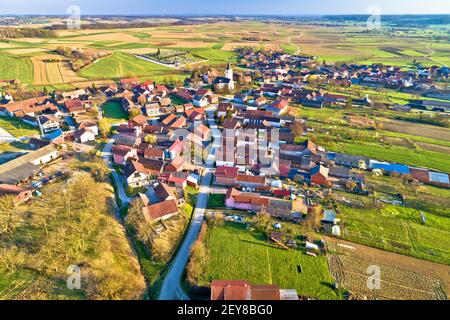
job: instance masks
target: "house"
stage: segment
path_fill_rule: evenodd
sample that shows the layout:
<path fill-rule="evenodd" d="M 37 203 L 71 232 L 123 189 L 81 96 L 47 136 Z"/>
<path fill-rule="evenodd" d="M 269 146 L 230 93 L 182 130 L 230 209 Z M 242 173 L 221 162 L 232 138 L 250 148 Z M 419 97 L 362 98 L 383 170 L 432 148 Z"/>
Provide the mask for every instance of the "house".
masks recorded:
<path fill-rule="evenodd" d="M 235 95 L 233 101 L 240 104 L 246 104 L 248 102 L 249 98 L 250 97 L 246 94 L 240 94 L 240 93 Z"/>
<path fill-rule="evenodd" d="M 131 78 L 128 78 L 120 80 L 121 87 L 124 89 L 129 90 L 133 88 L 133 86 L 139 85 L 140 83 L 140 82 L 139 78 L 135 77 Z"/>
<path fill-rule="evenodd" d="M 264 97 L 263 96 L 256 98 L 254 101 L 254 106 L 258 107 L 262 107 L 263 106 L 267 103 L 267 99 Z"/>
<path fill-rule="evenodd" d="M 143 128 L 148 122 L 148 118 L 145 116 L 141 114 L 138 115 L 128 121 L 128 125 L 131 127 L 139 127 Z"/>
<path fill-rule="evenodd" d="M 179 90 L 175 90 L 171 93 L 176 97 L 180 99 L 180 100 L 184 102 L 188 102 L 192 101 L 193 97 L 193 95 L 186 90 L 182 89 L 177 89 Z"/>
<path fill-rule="evenodd" d="M 158 117 L 164 114 L 164 113 L 159 103 L 148 103 L 150 104 L 146 104 L 144 108 L 145 114 L 149 117 Z"/>
<path fill-rule="evenodd" d="M 159 202 L 161 202 L 171 200 L 176 200 L 177 198 L 175 195 L 175 190 L 164 183 L 158 183 L 154 188 L 154 193 Z"/>
<path fill-rule="evenodd" d="M 83 120 L 85 121 L 81 121 L 78 126 L 78 129 L 86 129 L 90 131 L 96 136 L 99 134 L 99 131 L 97 123 L 95 121 L 87 120 Z"/>
<path fill-rule="evenodd" d="M 137 154 L 136 149 L 125 146 L 120 145 L 116 145 L 114 146 L 113 146 L 111 151 L 113 156 L 113 160 L 115 164 L 121 165 L 125 165 L 128 160 L 132 158 L 136 158 Z"/>
<path fill-rule="evenodd" d="M 37 150 L 28 153 L 22 156 L 0 165 L 0 183 L 11 184 L 16 184 L 22 181 L 34 176 L 39 170 L 39 166 L 50 162 L 58 158 L 59 152 L 52 143 Z"/>
<path fill-rule="evenodd" d="M 144 186 L 148 185 L 149 181 L 148 177 L 145 171 L 145 168 L 136 161 L 132 160 L 131 161 L 126 163 L 124 170 L 124 174 L 127 182 L 127 185 L 131 187 L 135 187 Z"/>
<path fill-rule="evenodd" d="M 164 169 L 165 172 L 178 172 L 183 170 L 184 164 L 184 160 L 182 157 L 178 156 L 169 163 Z"/>
<path fill-rule="evenodd" d="M 142 208 L 143 213 L 144 217 L 147 222 L 152 223 L 158 221 L 163 221 L 169 219 L 174 216 L 178 215 L 178 210 L 177 201 L 173 200 L 168 200 L 155 204 L 150 205 Z"/>
<path fill-rule="evenodd" d="M 224 166 L 220 166 L 216 168 L 215 173 L 215 183 L 219 185 L 232 186 L 236 184 L 236 180 L 238 173 L 239 168 L 233 167 Z"/>
<path fill-rule="evenodd" d="M 170 124 L 170 129 L 179 129 L 183 128 L 186 124 L 187 123 L 187 119 L 183 116 L 179 116 L 175 121 Z"/>
<path fill-rule="evenodd" d="M 161 183 L 165 183 L 169 185 L 170 186 L 174 186 L 175 188 L 183 190 L 187 185 L 187 180 L 189 176 L 189 172 L 175 172 L 173 173 L 164 173 L 158 177 L 158 181 Z"/>
<path fill-rule="evenodd" d="M 252 188 L 256 188 L 267 185 L 266 184 L 266 178 L 263 176 L 255 176 L 244 174 L 237 174 L 236 179 L 235 181 L 237 185 L 244 187 Z"/>
<path fill-rule="evenodd" d="M 265 109 L 272 111 L 275 115 L 279 115 L 283 113 L 287 110 L 288 106 L 288 101 L 283 99 L 278 99 L 280 100 L 276 100 L 268 107 Z"/>
<path fill-rule="evenodd" d="M 238 280 L 214 280 L 211 284 L 211 300 L 260 300 L 262 301 L 267 300 L 271 301 L 280 300 L 300 300 L 295 289 L 281 289 L 276 285 L 253 285 L 246 281 Z"/>
<path fill-rule="evenodd" d="M 87 110 L 84 106 L 83 102 L 81 100 L 77 99 L 73 99 L 69 100 L 66 100 L 64 103 L 66 109 L 68 113 L 72 114 L 76 114 L 83 113 L 87 112 Z"/>
<path fill-rule="evenodd" d="M 77 130 L 74 134 L 74 140 L 77 142 L 81 143 L 85 143 L 91 141 L 95 141 L 95 134 L 89 129 L 88 129 L 85 128 Z"/>
<path fill-rule="evenodd" d="M 231 113 L 233 116 L 236 112 L 236 110 L 234 107 L 231 103 L 228 103 L 220 102 L 217 108 L 217 117 L 219 118 L 226 117 L 228 113 Z"/>
<path fill-rule="evenodd" d="M 311 183 L 319 185 L 326 185 L 329 180 L 328 173 L 329 175 L 329 169 L 321 165 L 318 165 L 310 169 L 310 177 Z"/>
<path fill-rule="evenodd" d="M 53 115 L 40 115 L 42 116 L 38 116 L 38 122 L 40 125 L 41 130 L 45 133 L 50 132 L 56 130 L 60 128 L 60 119 Z"/>
<path fill-rule="evenodd" d="M 16 114 L 20 113 L 24 114 L 29 113 L 38 106 L 43 105 L 48 101 L 48 97 L 46 96 L 42 96 L 44 97 L 33 98 L 25 100 L 13 102 L 10 102 L 4 105 L 0 105 L 0 115 L 3 116 L 15 117 L 17 115 Z M 25 113 L 24 110 L 29 110 Z"/>
<path fill-rule="evenodd" d="M 205 115 L 205 109 L 203 108 L 195 108 L 185 111 L 185 113 L 188 119 L 192 122 L 197 121 L 201 121 L 205 120 L 206 116 Z"/>
<path fill-rule="evenodd" d="M 32 196 L 32 191 L 31 189 L 27 189 L 13 185 L 7 184 L 0 184 L 0 197 L 3 196 L 10 195 L 15 197 L 14 200 L 14 204 L 17 205 L 25 202 L 29 200 Z"/>
<path fill-rule="evenodd" d="M 201 137 L 202 140 L 209 140 L 211 136 L 211 130 L 204 124 L 200 122 L 196 124 L 194 131 L 194 133 L 200 137 Z"/>
<path fill-rule="evenodd" d="M 184 144 L 182 140 L 178 139 L 176 139 L 173 143 L 168 149 L 168 151 L 170 154 L 170 158 L 173 159 L 181 155 L 184 149 Z"/>
<path fill-rule="evenodd" d="M 132 109 L 136 109 L 140 110 L 141 108 L 140 106 L 135 104 L 133 101 L 128 98 L 123 98 L 121 101 L 122 107 L 125 112 L 129 113 Z"/>
<path fill-rule="evenodd" d="M 29 143 L 29 144 L 34 150 L 39 149 L 48 145 L 52 143 L 50 141 L 34 138 L 30 138 Z"/>
<path fill-rule="evenodd" d="M 355 168 L 359 168 L 359 165 L 360 161 L 364 161 L 364 162 L 368 167 L 370 160 L 368 157 L 360 156 L 354 156 L 346 154 L 338 153 L 336 153 L 334 159 L 335 163 L 338 165 L 351 167 Z"/>
<path fill-rule="evenodd" d="M 262 196 L 258 193 L 241 192 L 234 188 L 230 188 L 227 192 L 225 199 L 225 204 L 227 208 L 232 208 L 240 210 L 248 210 L 256 212 L 261 210 L 261 209 L 269 207 L 269 198 Z"/>
<path fill-rule="evenodd" d="M 157 148 L 148 148 L 144 150 L 144 158 L 149 159 L 156 160 L 160 160 L 160 161 L 164 160 L 165 157 L 165 153 L 163 149 Z"/>

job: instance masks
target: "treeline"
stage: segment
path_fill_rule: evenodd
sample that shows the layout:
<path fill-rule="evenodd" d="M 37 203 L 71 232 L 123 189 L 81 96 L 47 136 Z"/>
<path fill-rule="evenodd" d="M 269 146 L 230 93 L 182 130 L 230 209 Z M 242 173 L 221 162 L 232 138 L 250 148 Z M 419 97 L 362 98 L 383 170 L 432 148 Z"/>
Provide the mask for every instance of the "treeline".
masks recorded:
<path fill-rule="evenodd" d="M 28 28 L 24 29 L 10 28 L 4 28 L 0 29 L 0 38 L 51 38 L 55 38 L 56 37 L 56 33 L 52 30 L 42 29 Z"/>
<path fill-rule="evenodd" d="M 73 71 L 78 72 L 84 67 L 91 64 L 96 60 L 103 57 L 107 56 L 111 54 L 111 52 L 105 51 L 99 51 L 94 53 L 93 54 L 91 50 L 86 52 L 81 49 L 74 49 L 60 46 L 54 50 L 59 54 L 71 59 L 70 64 Z"/>
<path fill-rule="evenodd" d="M 190 25 L 201 24 L 197 21 L 190 21 L 180 20 L 182 21 L 172 22 L 155 23 L 153 22 L 139 22 L 117 23 L 103 23 L 81 24 L 81 29 L 91 30 L 104 29 L 121 29 L 142 28 L 159 27 L 181 25 Z M 63 30 L 68 29 L 66 25 L 57 24 L 59 25 L 54 25 L 47 27 L 49 31 L 50 30 Z"/>

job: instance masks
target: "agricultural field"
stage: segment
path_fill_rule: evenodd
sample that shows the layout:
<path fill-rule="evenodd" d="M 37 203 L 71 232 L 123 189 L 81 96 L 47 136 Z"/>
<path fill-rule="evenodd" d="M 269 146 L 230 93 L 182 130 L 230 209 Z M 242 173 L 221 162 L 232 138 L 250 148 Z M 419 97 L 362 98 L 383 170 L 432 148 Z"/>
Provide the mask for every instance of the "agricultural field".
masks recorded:
<path fill-rule="evenodd" d="M 187 59 L 181 59 L 181 64 L 198 63 L 205 59 L 209 65 L 224 66 L 229 60 L 235 61 L 238 48 L 249 47 L 256 49 L 283 50 L 289 53 L 300 53 L 317 56 L 320 61 L 366 63 L 377 62 L 393 64 L 411 68 L 414 61 L 426 65 L 450 63 L 448 56 L 449 45 L 429 40 L 418 34 L 410 34 L 406 36 L 398 32 L 384 30 L 378 33 L 368 34 L 363 27 L 347 26 L 332 27 L 303 24 L 280 25 L 276 23 L 265 23 L 253 21 L 227 22 L 222 21 L 216 23 L 192 25 L 168 26 L 128 29 L 88 30 L 57 30 L 57 38 L 43 39 L 19 38 L 0 43 L 0 73 L 7 79 L 18 79 L 23 83 L 32 86 L 55 84 L 70 84 L 82 81 L 83 78 L 93 79 L 116 78 L 132 75 L 142 76 L 151 75 L 174 74 L 173 70 L 161 68 L 147 61 L 137 61 L 131 54 L 152 54 L 158 49 L 169 52 L 186 52 Z M 88 49 L 109 50 L 115 52 L 112 57 L 104 58 L 74 74 L 64 62 L 42 63 L 44 55 L 54 54 L 54 50 L 61 46 Z"/>
<path fill-rule="evenodd" d="M 350 253 L 342 252 L 337 253 L 333 253 L 329 255 L 329 263 L 331 271 L 340 285 L 350 291 L 354 297 L 359 299 L 396 300 L 434 300 L 438 299 L 447 300 L 447 295 L 440 280 L 430 276 L 393 267 L 375 263 L 355 256 Z M 380 268 L 380 289 L 374 290 L 369 289 L 367 285 L 370 282 L 367 270 L 375 265 Z M 333 246 L 333 250 L 339 250 L 337 246 Z"/>
<path fill-rule="evenodd" d="M 250 232 L 242 225 L 225 222 L 224 226 L 212 228 L 209 232 L 206 242 L 210 255 L 209 262 L 205 273 L 202 278 L 201 285 L 209 286 L 212 279 L 238 279 L 247 280 L 255 284 L 276 284 L 283 288 L 289 288 L 296 289 L 301 294 L 319 299 L 339 299 L 340 297 L 331 287 L 334 281 L 328 269 L 326 257 L 311 257 L 296 249 L 284 250 L 268 242 L 263 234 Z M 296 268 L 300 265 L 303 270 L 300 274 Z"/>
<path fill-rule="evenodd" d="M 391 251 L 445 264 L 450 264 L 450 221 L 449 217 L 430 213 L 422 211 L 426 218 L 426 223 L 422 225 L 422 222 L 419 210 L 411 208 L 390 205 L 386 205 L 381 208 L 375 208 L 371 207 L 361 208 L 352 207 L 344 204 L 339 204 L 338 207 L 343 224 L 343 237 L 347 240 L 368 245 L 385 250 Z"/>
<path fill-rule="evenodd" d="M 333 108 L 311 109 L 299 107 L 295 109 L 296 114 L 307 118 L 309 125 L 316 130 L 308 135 L 324 147 L 332 151 L 346 153 L 354 155 L 364 155 L 377 160 L 393 162 L 420 167 L 424 167 L 446 172 L 450 172 L 448 128 L 410 122 L 393 120 L 397 115 L 390 111 L 382 111 L 363 108 L 354 108 L 350 110 L 345 110 Z M 349 114 L 357 115 L 374 120 L 379 124 L 380 128 L 376 129 L 351 126 L 344 117 Z"/>

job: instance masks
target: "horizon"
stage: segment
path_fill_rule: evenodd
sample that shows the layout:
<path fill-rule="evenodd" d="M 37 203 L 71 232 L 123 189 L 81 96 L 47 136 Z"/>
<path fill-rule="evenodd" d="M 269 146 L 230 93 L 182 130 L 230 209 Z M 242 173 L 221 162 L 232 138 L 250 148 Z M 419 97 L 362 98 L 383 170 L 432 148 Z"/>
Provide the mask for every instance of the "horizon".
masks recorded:
<path fill-rule="evenodd" d="M 0 4 L 0 15 L 43 15 L 54 16 L 67 15 L 67 8 L 72 5 L 76 5 L 80 7 L 82 15 L 89 16 L 101 15 L 108 16 L 231 16 L 283 16 L 366 15 L 372 6 L 377 6 L 383 15 L 403 15 L 450 14 L 450 2 L 443 0 L 433 0 L 425 2 L 416 0 L 400 0 L 395 2 L 388 0 L 364 0 L 354 3 L 350 0 L 335 1 L 331 0 L 283 0 L 275 4 L 268 0 L 231 0 L 224 3 L 204 3 L 200 0 L 192 0 L 188 1 L 176 0 L 165 2 L 130 0 L 125 4 L 118 0 L 100 0 L 96 1 L 82 0 L 75 1 L 69 0 L 56 1 L 52 0 L 42 0 L 38 2 L 30 0 L 2 0 Z"/>

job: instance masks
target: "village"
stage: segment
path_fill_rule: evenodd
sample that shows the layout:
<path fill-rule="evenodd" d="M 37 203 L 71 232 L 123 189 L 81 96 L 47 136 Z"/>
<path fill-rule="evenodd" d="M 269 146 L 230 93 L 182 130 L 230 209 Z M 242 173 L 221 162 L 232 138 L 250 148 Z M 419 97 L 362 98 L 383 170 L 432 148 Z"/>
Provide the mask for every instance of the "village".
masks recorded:
<path fill-rule="evenodd" d="M 340 239 L 342 235 L 340 213 L 332 195 L 336 190 L 365 197 L 376 203 L 387 202 L 400 207 L 404 205 L 404 196 L 391 200 L 377 198 L 372 185 L 367 182 L 367 177 L 388 176 L 403 177 L 415 183 L 446 188 L 450 187 L 449 173 L 400 163 L 382 161 L 366 156 L 328 150 L 307 136 L 313 131 L 306 119 L 294 112 L 297 105 L 316 110 L 331 106 L 341 108 L 369 108 L 374 106 L 370 96 L 352 97 L 312 87 L 310 79 L 315 78 L 313 83 L 345 87 L 358 86 L 393 89 L 430 98 L 448 99 L 450 91 L 437 88 L 433 82 L 448 78 L 450 70 L 446 67 L 419 68 L 414 72 L 406 72 L 397 67 L 372 65 L 329 65 L 309 56 L 243 49 L 236 67 L 229 62 L 224 71 L 208 70 L 204 73 L 197 71 L 180 86 L 135 78 L 125 78 L 115 84 L 66 92 L 54 92 L 28 100 L 14 101 L 11 95 L 6 93 L 0 106 L 0 116 L 21 121 L 38 129 L 40 135 L 19 137 L 33 150 L 0 165 L 0 195 L 14 195 L 16 205 L 29 201 L 45 192 L 45 185 L 63 173 L 68 152 L 90 153 L 104 160 L 110 170 L 119 210 L 138 201 L 143 219 L 157 232 L 167 227 L 168 221 L 176 219 L 186 204 L 193 207 L 195 217 L 200 214 L 200 226 L 207 215 L 224 215 L 225 220 L 235 224 L 258 223 L 255 217 L 263 218 L 267 215 L 275 222 L 266 229 L 268 241 L 287 251 L 302 246 L 309 257 L 324 255 L 324 240 L 312 237 L 299 241 L 285 230 L 284 224 L 300 225 L 310 223 L 317 234 Z M 260 287 L 238 279 L 212 282 L 211 299 L 276 299 L 295 300 L 304 294 L 292 289 L 281 289 L 275 285 Z M 401 110 L 448 113 L 450 104 L 419 98 L 402 107 Z M 127 118 L 120 122 L 108 121 L 102 108 L 107 103 L 113 103 Z M 177 255 L 189 259 L 189 247 L 196 239 L 187 237 Z M 46 174 L 54 165 L 58 168 L 53 174 Z"/>

